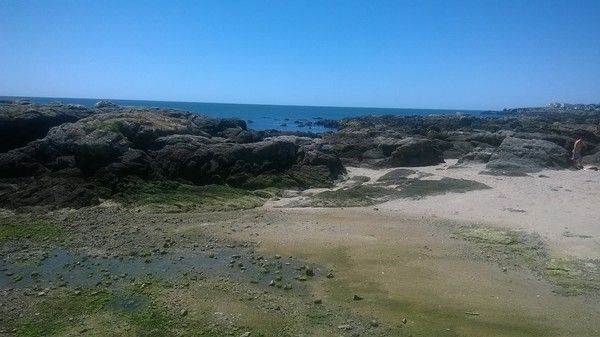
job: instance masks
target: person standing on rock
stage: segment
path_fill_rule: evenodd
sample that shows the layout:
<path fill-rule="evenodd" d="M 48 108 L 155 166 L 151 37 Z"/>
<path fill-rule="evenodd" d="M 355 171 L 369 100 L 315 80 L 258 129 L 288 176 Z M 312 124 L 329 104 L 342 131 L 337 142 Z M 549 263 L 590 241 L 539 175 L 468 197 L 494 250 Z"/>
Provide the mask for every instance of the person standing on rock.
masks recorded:
<path fill-rule="evenodd" d="M 576 167 L 581 168 L 581 159 L 582 155 L 581 154 L 585 144 L 582 138 L 578 138 L 574 143 L 573 147 L 571 160 L 573 161 Z"/>

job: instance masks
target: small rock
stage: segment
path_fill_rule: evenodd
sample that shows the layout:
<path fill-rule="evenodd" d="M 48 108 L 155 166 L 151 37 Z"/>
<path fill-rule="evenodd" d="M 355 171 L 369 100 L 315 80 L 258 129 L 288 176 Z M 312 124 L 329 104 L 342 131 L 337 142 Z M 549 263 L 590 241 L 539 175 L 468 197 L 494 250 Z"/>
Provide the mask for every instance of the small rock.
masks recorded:
<path fill-rule="evenodd" d="M 316 299 L 312 302 L 314 302 L 314 304 L 322 304 L 322 300 L 320 299 Z"/>
<path fill-rule="evenodd" d="M 407 319 L 405 318 L 403 318 L 402 321 L 403 324 L 406 324 L 407 323 Z"/>
<path fill-rule="evenodd" d="M 364 298 L 358 295 L 354 294 L 353 296 L 353 300 L 356 301 L 364 300 L 362 299 Z"/>
<path fill-rule="evenodd" d="M 186 316 L 188 313 L 189 312 L 185 309 L 181 309 L 180 314 L 182 316 Z"/>
<path fill-rule="evenodd" d="M 327 274 L 327 278 L 334 278 L 334 274 L 331 272 L 330 272 Z"/>
<path fill-rule="evenodd" d="M 345 331 L 352 330 L 353 327 L 352 326 L 348 324 L 343 324 L 345 325 L 340 325 L 339 324 L 338 329 L 343 330 L 347 330 Z"/>
<path fill-rule="evenodd" d="M 379 322 L 377 320 L 373 320 L 370 322 L 370 326 L 373 327 L 377 327 L 379 326 Z"/>
<path fill-rule="evenodd" d="M 312 267 L 306 267 L 305 274 L 306 272 L 306 275 L 311 277 L 314 276 L 314 271 Z"/>
<path fill-rule="evenodd" d="M 286 283 L 284 287 L 284 290 L 290 290 L 292 289 L 292 285 L 290 283 Z"/>
<path fill-rule="evenodd" d="M 243 333 L 240 337 L 249 337 L 251 336 L 251 332 L 247 332 Z"/>

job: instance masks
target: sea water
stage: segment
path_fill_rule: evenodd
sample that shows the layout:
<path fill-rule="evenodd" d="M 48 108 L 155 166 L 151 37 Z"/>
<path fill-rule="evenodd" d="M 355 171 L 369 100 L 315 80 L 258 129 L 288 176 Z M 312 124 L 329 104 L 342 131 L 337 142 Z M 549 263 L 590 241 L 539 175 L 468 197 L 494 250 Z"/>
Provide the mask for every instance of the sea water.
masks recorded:
<path fill-rule="evenodd" d="M 25 99 L 35 103 L 44 104 L 55 102 L 61 102 L 67 104 L 76 104 L 91 107 L 100 100 L 107 100 L 123 106 L 170 108 L 182 110 L 219 118 L 237 117 L 247 122 L 249 128 L 260 130 L 273 129 L 287 131 L 323 132 L 328 130 L 313 123 L 321 119 L 340 119 L 348 117 L 394 115 L 420 115 L 418 116 L 460 114 L 477 115 L 483 112 L 479 110 L 453 110 L 431 109 L 386 108 L 348 107 L 316 106 L 281 105 L 244 104 L 188 102 L 153 101 L 135 100 L 62 98 L 27 97 L 2 97 L 2 99 L 9 100 Z"/>

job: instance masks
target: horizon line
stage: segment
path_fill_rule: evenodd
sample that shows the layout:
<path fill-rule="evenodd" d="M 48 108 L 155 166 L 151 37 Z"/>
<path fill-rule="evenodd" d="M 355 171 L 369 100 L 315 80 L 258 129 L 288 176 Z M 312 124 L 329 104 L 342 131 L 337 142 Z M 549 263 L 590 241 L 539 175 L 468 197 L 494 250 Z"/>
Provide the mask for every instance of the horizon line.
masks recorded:
<path fill-rule="evenodd" d="M 113 98 L 83 97 L 65 97 L 43 96 L 4 95 L 0 95 L 0 98 L 32 98 L 55 99 L 59 100 L 62 99 L 79 99 L 103 101 L 109 101 L 113 100 L 118 101 L 143 101 L 169 103 L 188 103 L 211 104 L 249 105 L 268 106 L 279 106 L 302 107 L 329 108 L 363 109 L 381 109 L 404 110 L 428 110 L 451 111 L 500 111 L 503 109 L 477 109 L 435 108 L 396 107 L 359 106 L 313 105 L 289 104 L 250 103 L 228 102 L 187 101 L 163 100 L 135 99 Z M 502 108 L 506 110 L 511 108 Z"/>

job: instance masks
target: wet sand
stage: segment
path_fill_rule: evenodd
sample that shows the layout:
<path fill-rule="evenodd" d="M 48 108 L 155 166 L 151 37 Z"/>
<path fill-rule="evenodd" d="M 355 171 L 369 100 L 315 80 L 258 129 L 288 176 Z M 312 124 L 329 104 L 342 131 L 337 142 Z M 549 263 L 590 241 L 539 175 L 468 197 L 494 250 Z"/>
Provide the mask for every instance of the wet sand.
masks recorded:
<path fill-rule="evenodd" d="M 154 213 L 148 210 L 124 208 L 113 202 L 78 210 L 63 209 L 46 215 L 62 225 L 67 237 L 8 243 L 3 248 L 0 308 L 6 325 L 24 319 L 12 334 L 4 330 L 6 336 L 27 335 L 36 321 L 55 324 L 47 335 L 105 335 L 110 331 L 123 337 L 164 332 L 183 335 L 201 332 L 206 336 L 237 335 L 292 336 L 596 336 L 600 335 L 600 294 L 597 288 L 585 288 L 586 292 L 565 296 L 557 283 L 527 263 L 532 246 L 478 242 L 459 235 L 462 228 L 488 228 L 492 235 L 500 235 L 493 230 L 523 230 L 549 249 L 542 264 L 561 258 L 599 259 L 600 173 L 591 171 L 548 171 L 525 177 L 499 177 L 479 174 L 481 166 L 452 168 L 450 163 L 434 167 L 414 168 L 422 179 L 460 178 L 481 182 L 492 188 L 414 198 L 399 198 L 368 207 L 287 207 L 300 199 L 309 199 L 322 190 L 289 191 L 256 209 L 205 213 Z M 349 177 L 335 188 L 353 185 L 355 176 L 368 176 L 370 185 L 389 170 L 349 169 Z M 83 306 L 57 316 L 56 303 L 66 302 Z M 594 269 L 592 287 L 598 284 L 597 265 L 588 266 Z M 120 267 L 120 260 L 136 269 L 129 272 Z M 36 268 L 57 265 L 36 275 Z M 68 256 L 53 256 L 57 247 Z M 312 277 L 304 266 L 315 270 Z M 40 310 L 50 304 L 51 311 Z"/>

